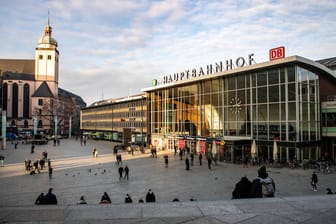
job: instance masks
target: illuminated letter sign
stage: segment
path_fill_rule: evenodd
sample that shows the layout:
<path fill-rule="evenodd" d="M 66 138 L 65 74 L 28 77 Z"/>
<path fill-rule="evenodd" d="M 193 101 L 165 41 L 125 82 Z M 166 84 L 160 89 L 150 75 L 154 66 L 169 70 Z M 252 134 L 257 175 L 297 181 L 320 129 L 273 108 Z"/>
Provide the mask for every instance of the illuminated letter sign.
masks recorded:
<path fill-rule="evenodd" d="M 282 58 L 286 57 L 285 56 L 285 50 L 284 46 L 280 46 L 282 47 L 274 48 L 269 50 L 269 55 L 270 61 L 275 60 Z"/>

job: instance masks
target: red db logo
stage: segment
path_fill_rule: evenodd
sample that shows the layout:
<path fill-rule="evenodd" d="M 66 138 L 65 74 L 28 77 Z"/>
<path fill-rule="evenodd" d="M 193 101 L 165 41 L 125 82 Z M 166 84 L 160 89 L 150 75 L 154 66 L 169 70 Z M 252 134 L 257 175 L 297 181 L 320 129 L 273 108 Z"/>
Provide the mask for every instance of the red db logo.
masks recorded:
<path fill-rule="evenodd" d="M 282 58 L 286 57 L 285 56 L 285 47 L 283 46 L 275 48 L 269 50 L 269 55 L 270 61 Z"/>

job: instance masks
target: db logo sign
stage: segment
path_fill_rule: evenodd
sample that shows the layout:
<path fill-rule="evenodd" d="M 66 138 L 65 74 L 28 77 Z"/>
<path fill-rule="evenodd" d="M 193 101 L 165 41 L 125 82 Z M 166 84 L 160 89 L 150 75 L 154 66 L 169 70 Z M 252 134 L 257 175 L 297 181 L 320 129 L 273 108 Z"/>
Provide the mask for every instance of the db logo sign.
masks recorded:
<path fill-rule="evenodd" d="M 286 57 L 285 56 L 285 50 L 284 46 L 279 47 L 275 48 L 269 50 L 269 55 L 270 61 L 282 58 Z"/>

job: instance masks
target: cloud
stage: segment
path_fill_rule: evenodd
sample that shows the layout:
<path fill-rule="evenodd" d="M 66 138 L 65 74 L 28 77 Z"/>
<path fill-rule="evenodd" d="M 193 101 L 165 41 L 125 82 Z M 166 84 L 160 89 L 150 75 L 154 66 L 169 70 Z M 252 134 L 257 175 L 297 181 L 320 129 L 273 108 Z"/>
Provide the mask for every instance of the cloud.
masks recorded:
<path fill-rule="evenodd" d="M 268 61 L 268 49 L 284 45 L 288 56 L 295 54 L 316 60 L 334 56 L 336 32 L 334 24 L 336 20 L 336 2 L 331 0 L 299 0 L 295 1 L 261 0 L 244 1 L 240 0 L 220 0 L 206 1 L 168 0 L 164 1 L 144 0 L 137 1 L 129 0 L 109 0 L 89 1 L 83 0 L 53 1 L 36 0 L 33 5 L 29 0 L 0 1 L 0 40 L 2 44 L 0 58 L 34 58 L 34 51 L 38 38 L 42 36 L 49 8 L 50 18 L 54 38 L 58 41 L 60 54 L 60 86 L 82 96 L 89 104 L 100 99 L 103 91 L 104 98 L 122 97 L 140 92 L 142 88 L 149 87 L 153 78 L 161 81 L 162 76 L 240 56 L 246 57 L 250 53 L 254 53 L 256 62 Z"/>

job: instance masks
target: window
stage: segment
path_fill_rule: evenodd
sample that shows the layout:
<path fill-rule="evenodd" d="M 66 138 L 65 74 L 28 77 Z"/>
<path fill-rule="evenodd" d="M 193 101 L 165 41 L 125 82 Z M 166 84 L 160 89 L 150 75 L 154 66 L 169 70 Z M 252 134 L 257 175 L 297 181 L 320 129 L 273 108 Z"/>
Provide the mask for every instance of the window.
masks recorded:
<path fill-rule="evenodd" d="M 43 55 L 39 55 L 39 59 L 42 60 L 43 59 Z"/>
<path fill-rule="evenodd" d="M 43 99 L 38 99 L 38 105 L 41 106 L 43 105 Z"/>
<path fill-rule="evenodd" d="M 51 60 L 51 55 L 48 55 L 47 59 L 50 60 Z"/>

